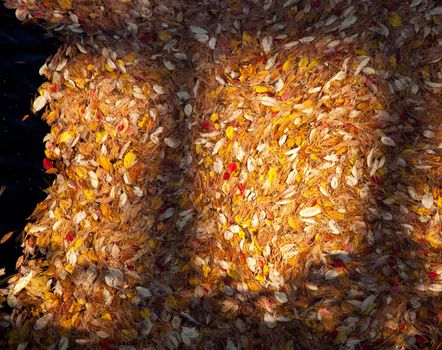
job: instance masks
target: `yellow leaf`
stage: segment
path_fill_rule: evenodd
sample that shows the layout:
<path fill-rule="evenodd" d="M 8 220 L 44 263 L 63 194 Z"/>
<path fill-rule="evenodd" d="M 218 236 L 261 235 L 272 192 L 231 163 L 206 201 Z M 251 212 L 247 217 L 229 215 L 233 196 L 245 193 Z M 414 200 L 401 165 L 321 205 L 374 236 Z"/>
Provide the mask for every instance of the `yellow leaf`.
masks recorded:
<path fill-rule="evenodd" d="M 263 285 L 265 281 L 265 277 L 261 275 L 257 275 L 256 277 L 255 275 L 255 279 L 262 285 Z"/>
<path fill-rule="evenodd" d="M 266 88 L 268 87 L 262 86 L 256 85 L 258 86 L 254 86 L 253 88 L 255 91 L 255 92 L 259 93 L 263 93 L 268 91 L 270 89 Z"/>
<path fill-rule="evenodd" d="M 392 27 L 396 28 L 401 26 L 401 17 L 396 13 L 394 12 L 390 14 L 388 19 Z"/>
<path fill-rule="evenodd" d="M 243 32 L 242 37 L 242 42 L 244 46 L 249 45 L 253 42 L 253 40 L 251 36 L 246 32 Z"/>
<path fill-rule="evenodd" d="M 314 59 L 314 60 L 311 61 L 308 65 L 307 69 L 309 69 L 309 70 L 314 68 L 315 67 L 319 65 L 319 62 L 318 61 Z"/>
<path fill-rule="evenodd" d="M 83 189 L 83 192 L 87 200 L 91 200 L 94 199 L 95 196 L 94 191 L 87 189 Z"/>
<path fill-rule="evenodd" d="M 303 56 L 298 64 L 298 67 L 301 68 L 302 68 L 307 66 L 309 62 L 309 58 L 305 56 L 304 57 Z"/>
<path fill-rule="evenodd" d="M 247 284 L 248 286 L 250 291 L 253 292 L 258 292 L 262 290 L 260 289 L 262 289 L 260 284 L 259 284 L 254 281 L 248 281 Z"/>
<path fill-rule="evenodd" d="M 272 167 L 269 169 L 268 176 L 268 181 L 269 183 L 273 183 L 277 178 L 278 174 L 277 173 L 277 169 L 276 167 Z"/>
<path fill-rule="evenodd" d="M 287 60 L 287 62 L 286 60 L 282 67 L 282 70 L 285 71 L 289 70 L 291 68 L 292 64 L 291 60 Z"/>
<path fill-rule="evenodd" d="M 289 217 L 288 221 L 289 227 L 293 229 L 293 230 L 297 230 L 299 227 L 299 225 L 297 221 L 294 217 Z"/>
<path fill-rule="evenodd" d="M 234 132 L 234 128 L 232 126 L 228 126 L 230 127 L 227 127 L 226 132 L 226 137 L 229 139 L 233 139 Z"/>
<path fill-rule="evenodd" d="M 146 308 L 143 308 L 140 312 L 140 316 L 143 318 L 149 318 L 151 314 L 150 310 Z"/>
<path fill-rule="evenodd" d="M 58 0 L 59 7 L 63 10 L 69 10 L 72 6 L 72 1 L 70 0 Z"/>
<path fill-rule="evenodd" d="M 69 132 L 64 132 L 60 135 L 59 139 L 59 143 L 63 143 L 67 141 L 72 137 L 74 136 Z"/>
<path fill-rule="evenodd" d="M 134 153 L 130 151 L 124 157 L 123 163 L 125 168 L 129 168 L 133 166 L 135 164 L 137 157 Z"/>
<path fill-rule="evenodd" d="M 107 171 L 111 171 L 113 167 L 112 163 L 105 157 L 103 156 L 99 156 L 98 159 L 98 163 Z"/>
<path fill-rule="evenodd" d="M 73 250 L 75 251 L 79 249 L 82 245 L 83 244 L 83 240 L 80 236 L 75 242 L 73 246 Z"/>
<path fill-rule="evenodd" d="M 323 324 L 324 328 L 327 332 L 331 332 L 334 328 L 335 327 L 335 323 L 332 315 L 324 315 L 326 316 L 322 316 L 321 323 Z"/>
<path fill-rule="evenodd" d="M 168 32 L 164 31 L 162 31 L 159 33 L 159 37 L 161 41 L 167 42 L 171 40 L 172 39 L 172 35 Z"/>
<path fill-rule="evenodd" d="M 206 279 L 209 274 L 211 270 L 211 268 L 207 265 L 203 265 L 202 269 L 204 277 L 206 277 Z"/>
<path fill-rule="evenodd" d="M 112 321 L 112 317 L 109 312 L 106 312 L 102 314 L 102 319 L 110 321 Z"/>
<path fill-rule="evenodd" d="M 103 216 L 108 217 L 110 216 L 110 210 L 109 205 L 105 204 L 101 203 L 103 204 L 100 204 L 100 209 L 103 215 Z"/>
<path fill-rule="evenodd" d="M 106 135 L 107 137 L 107 132 L 103 131 L 104 132 L 98 132 L 96 135 L 96 143 L 100 143 L 103 139 Z"/>
<path fill-rule="evenodd" d="M 70 264 L 68 264 L 65 266 L 65 270 L 71 274 L 72 274 L 74 270 L 74 266 Z"/>
<path fill-rule="evenodd" d="M 98 257 L 94 250 L 90 249 L 92 250 L 88 250 L 87 254 L 88 258 L 92 260 L 93 261 L 98 261 Z"/>
<path fill-rule="evenodd" d="M 360 55 L 367 55 L 365 56 L 369 55 L 369 52 L 367 50 L 363 49 L 356 49 L 354 50 L 355 54 Z"/>

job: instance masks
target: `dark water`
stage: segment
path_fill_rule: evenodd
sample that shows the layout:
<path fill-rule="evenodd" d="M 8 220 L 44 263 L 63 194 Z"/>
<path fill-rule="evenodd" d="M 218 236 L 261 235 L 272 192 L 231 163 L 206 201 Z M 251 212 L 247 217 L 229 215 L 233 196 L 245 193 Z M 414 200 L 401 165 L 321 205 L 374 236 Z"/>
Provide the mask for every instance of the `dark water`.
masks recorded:
<path fill-rule="evenodd" d="M 7 267 L 7 273 L 13 272 L 16 259 L 20 254 L 21 250 L 17 240 L 26 223 L 26 219 L 32 212 L 36 204 L 45 197 L 44 189 L 48 187 L 52 180 L 50 176 L 46 175 L 42 167 L 44 152 L 43 138 L 49 130 L 48 126 L 40 120 L 40 115 L 32 115 L 30 108 L 34 96 L 39 86 L 44 80 L 38 73 L 39 69 L 49 56 L 56 51 L 57 43 L 54 38 L 48 38 L 43 29 L 35 27 L 22 25 L 14 16 L 14 11 L 6 10 L 0 2 L 0 187 L 5 185 L 6 189 L 0 197 L 0 237 L 10 231 L 15 231 L 14 235 L 5 243 L 0 245 L 0 268 Z M 21 121 L 26 114 L 31 115 L 27 120 Z"/>

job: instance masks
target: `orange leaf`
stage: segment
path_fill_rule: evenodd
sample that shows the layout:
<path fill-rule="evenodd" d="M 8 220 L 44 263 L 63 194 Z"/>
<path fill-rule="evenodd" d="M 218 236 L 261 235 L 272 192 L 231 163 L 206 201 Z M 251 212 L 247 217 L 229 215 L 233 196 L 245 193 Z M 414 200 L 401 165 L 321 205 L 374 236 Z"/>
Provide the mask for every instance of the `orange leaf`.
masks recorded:
<path fill-rule="evenodd" d="M 1 239 L 0 240 L 0 244 L 3 244 L 4 243 L 13 235 L 14 231 L 11 231 L 3 235 Z"/>

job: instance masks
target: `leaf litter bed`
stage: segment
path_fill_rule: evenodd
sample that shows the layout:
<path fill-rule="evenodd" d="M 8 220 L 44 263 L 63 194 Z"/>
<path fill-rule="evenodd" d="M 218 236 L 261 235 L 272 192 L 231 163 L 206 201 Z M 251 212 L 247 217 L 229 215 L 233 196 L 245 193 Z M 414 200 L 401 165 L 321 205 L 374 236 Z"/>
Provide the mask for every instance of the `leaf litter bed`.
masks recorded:
<path fill-rule="evenodd" d="M 441 342 L 442 245 L 440 211 L 442 207 L 441 178 L 442 7 L 434 1 L 212 1 L 55 1 L 5 1 L 21 21 L 41 23 L 59 34 L 65 44 L 40 70 L 47 77 L 32 105 L 35 111 L 45 108 L 43 118 L 52 128 L 45 138 L 46 156 L 43 167 L 56 176 L 46 199 L 37 206 L 23 234 L 23 256 L 17 262 L 17 274 L 9 279 L 0 299 L 13 310 L 1 314 L 2 348 L 21 349 L 167 349 L 184 348 L 207 349 L 437 349 Z"/>

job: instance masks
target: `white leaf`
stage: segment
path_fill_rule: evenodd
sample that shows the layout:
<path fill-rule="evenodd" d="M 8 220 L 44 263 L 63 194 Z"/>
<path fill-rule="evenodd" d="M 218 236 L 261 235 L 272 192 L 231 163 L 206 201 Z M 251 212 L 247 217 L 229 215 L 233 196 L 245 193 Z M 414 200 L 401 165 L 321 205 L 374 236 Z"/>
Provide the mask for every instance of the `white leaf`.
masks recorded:
<path fill-rule="evenodd" d="M 442 88 L 442 83 L 438 83 L 429 81 L 425 81 L 425 84 L 430 87 L 433 88 Z"/>
<path fill-rule="evenodd" d="M 337 271 L 335 270 L 330 270 L 325 273 L 325 279 L 328 280 L 334 279 L 339 275 Z"/>
<path fill-rule="evenodd" d="M 98 188 L 99 184 L 98 178 L 96 173 L 92 170 L 88 172 L 89 177 L 91 185 L 94 188 Z"/>
<path fill-rule="evenodd" d="M 331 233 L 335 235 L 340 234 L 341 232 L 339 228 L 334 220 L 330 220 L 328 223 L 328 227 Z"/>
<path fill-rule="evenodd" d="M 433 201 L 434 201 L 432 193 L 426 193 L 422 198 L 421 202 L 422 204 L 426 209 L 430 209 L 433 205 Z"/>
<path fill-rule="evenodd" d="M 11 294 L 8 294 L 7 299 L 7 305 L 11 308 L 15 308 L 20 309 L 21 307 L 21 302 L 18 298 Z"/>
<path fill-rule="evenodd" d="M 75 252 L 74 252 L 72 248 L 66 253 L 66 256 L 67 262 L 73 266 L 75 266 L 77 261 L 77 257 Z"/>
<path fill-rule="evenodd" d="M 209 48 L 213 50 L 215 49 L 217 41 L 215 37 L 214 37 L 210 38 L 210 39 L 208 43 Z"/>
<path fill-rule="evenodd" d="M 195 34 L 208 34 L 208 31 L 201 27 L 193 25 L 189 25 L 191 26 L 189 27 L 191 31 Z"/>
<path fill-rule="evenodd" d="M 78 224 L 86 218 L 86 213 L 83 211 L 79 211 L 81 212 L 76 213 L 73 218 L 74 223 L 77 224 Z"/>
<path fill-rule="evenodd" d="M 273 314 L 266 312 L 264 315 L 264 322 L 267 327 L 271 329 L 274 328 L 275 328 L 277 321 L 276 323 L 276 318 Z"/>
<path fill-rule="evenodd" d="M 173 216 L 175 209 L 171 207 L 170 207 L 158 217 L 158 220 L 161 221 L 165 220 Z"/>
<path fill-rule="evenodd" d="M 42 109 L 47 103 L 48 102 L 45 96 L 39 96 L 34 100 L 33 105 L 33 111 L 36 112 Z"/>
<path fill-rule="evenodd" d="M 360 306 L 361 310 L 365 310 L 365 309 L 373 304 L 376 299 L 376 295 L 371 295 L 367 297 L 363 301 Z"/>
<path fill-rule="evenodd" d="M 261 44 L 264 52 L 267 54 L 270 52 L 273 42 L 273 38 L 271 36 L 267 36 L 265 37 L 264 37 Z"/>
<path fill-rule="evenodd" d="M 345 179 L 348 186 L 353 187 L 356 185 L 357 185 L 358 181 L 355 177 L 351 176 L 346 176 Z"/>
<path fill-rule="evenodd" d="M 61 350 L 66 350 L 68 348 L 69 344 L 69 340 L 66 336 L 62 336 L 59 341 L 58 349 Z"/>
<path fill-rule="evenodd" d="M 359 64 L 356 69 L 354 73 L 354 76 L 360 75 L 359 74 L 368 63 L 370 61 L 370 57 L 367 57 L 363 59 Z"/>
<path fill-rule="evenodd" d="M 286 141 L 287 139 L 287 134 L 283 134 L 280 138 L 278 142 L 279 146 L 282 147 Z"/>
<path fill-rule="evenodd" d="M 167 60 L 164 60 L 164 64 L 167 69 L 171 71 L 175 70 L 175 65 L 171 62 Z"/>
<path fill-rule="evenodd" d="M 142 286 L 137 286 L 136 289 L 137 291 L 142 297 L 147 298 L 151 297 L 152 295 L 149 289 L 148 288 L 140 287 Z"/>
<path fill-rule="evenodd" d="M 190 117 L 192 113 L 193 109 L 192 105 L 190 104 L 186 104 L 184 108 L 184 112 L 187 117 Z"/>
<path fill-rule="evenodd" d="M 331 41 L 330 43 L 328 43 L 327 47 L 329 48 L 333 48 L 339 45 L 341 41 L 339 40 L 335 40 Z"/>
<path fill-rule="evenodd" d="M 334 176 L 331 181 L 331 186 L 334 190 L 335 189 L 338 187 L 339 183 L 339 182 L 336 176 Z"/>
<path fill-rule="evenodd" d="M 382 138 L 381 136 L 381 142 L 385 145 L 393 147 L 396 145 L 394 141 L 394 140 L 387 136 L 383 136 Z"/>
<path fill-rule="evenodd" d="M 112 288 L 117 288 L 121 286 L 123 284 L 124 280 L 124 276 L 122 272 L 120 270 L 112 268 L 109 268 L 109 270 L 105 275 L 105 281 L 108 286 Z"/>
<path fill-rule="evenodd" d="M 33 226 L 26 232 L 31 233 L 36 233 L 44 231 L 47 229 L 47 226 Z"/>
<path fill-rule="evenodd" d="M 52 319 L 54 315 L 53 313 L 49 313 L 45 315 L 37 320 L 34 325 L 34 329 L 36 330 L 40 330 L 46 327 L 49 321 L 52 320 Z"/>
<path fill-rule="evenodd" d="M 217 154 L 223 145 L 225 141 L 224 137 L 223 139 L 218 140 L 217 142 L 214 146 L 212 153 L 212 155 L 213 155 Z"/>
<path fill-rule="evenodd" d="M 229 240 L 233 238 L 233 232 L 229 231 L 231 230 L 226 230 L 224 233 L 224 238 L 225 240 Z"/>
<path fill-rule="evenodd" d="M 286 294 L 285 293 L 276 291 L 274 295 L 275 295 L 275 299 L 281 304 L 283 304 L 287 302 L 288 300 L 288 298 Z"/>
<path fill-rule="evenodd" d="M 341 24 L 339 31 L 345 30 L 346 29 L 352 25 L 357 21 L 357 17 L 354 15 L 347 17 Z"/>
<path fill-rule="evenodd" d="M 261 104 L 262 104 L 266 106 L 275 107 L 273 106 L 278 106 L 279 104 L 275 99 L 268 96 L 263 96 L 260 98 Z"/>
<path fill-rule="evenodd" d="M 321 208 L 319 207 L 309 207 L 302 209 L 299 213 L 300 216 L 307 217 L 312 217 L 317 215 L 321 213 Z"/>
<path fill-rule="evenodd" d="M 274 65 L 276 61 L 276 55 L 271 56 L 269 59 L 268 59 L 266 63 L 265 70 L 270 70 Z"/>
<path fill-rule="evenodd" d="M 96 332 L 96 335 L 100 338 L 108 338 L 110 335 L 106 332 L 102 330 L 100 330 Z"/>
<path fill-rule="evenodd" d="M 181 331 L 181 338 L 184 344 L 188 346 L 191 346 L 194 341 L 194 340 L 198 338 L 199 334 L 196 328 L 194 327 L 183 327 Z"/>
<path fill-rule="evenodd" d="M 215 173 L 219 174 L 221 173 L 223 169 L 223 165 L 222 160 L 218 157 L 216 157 L 216 158 L 213 165 L 213 169 Z"/>
<path fill-rule="evenodd" d="M 438 293 L 442 292 L 442 284 L 432 284 L 428 289 L 433 292 L 437 292 Z"/>
<path fill-rule="evenodd" d="M 195 34 L 194 38 L 199 42 L 204 42 L 202 43 L 209 41 L 209 36 L 206 34 Z"/>
<path fill-rule="evenodd" d="M 249 268 L 252 272 L 255 272 L 256 268 L 257 261 L 255 261 L 257 260 L 251 257 L 247 257 L 246 262 L 247 260 L 247 264 Z"/>
<path fill-rule="evenodd" d="M 180 140 L 179 140 L 175 138 L 170 138 L 168 137 L 164 139 L 165 144 L 170 147 L 174 149 L 178 148 L 181 143 Z"/>
<path fill-rule="evenodd" d="M 398 323 L 396 321 L 392 320 L 387 320 L 384 325 L 385 327 L 390 329 L 392 330 L 396 330 L 398 327 Z"/>
<path fill-rule="evenodd" d="M 275 91 L 278 92 L 282 90 L 284 86 L 284 82 L 281 78 L 279 79 L 278 80 L 275 85 Z"/>
<path fill-rule="evenodd" d="M 158 94 L 163 94 L 165 93 L 164 89 L 160 86 L 156 84 L 154 84 L 153 87 L 154 91 Z"/>
<path fill-rule="evenodd" d="M 286 49 L 289 49 L 294 47 L 299 44 L 299 41 L 293 41 L 291 42 L 290 42 L 284 45 L 285 50 Z"/>
<path fill-rule="evenodd" d="M 160 140 L 159 141 L 159 136 L 163 131 L 163 127 L 160 127 L 156 130 L 150 136 L 150 140 L 155 144 L 159 144 Z"/>
<path fill-rule="evenodd" d="M 428 138 L 432 138 L 436 135 L 435 134 L 433 131 L 429 130 L 425 130 L 423 134 L 424 136 L 424 137 Z"/>
<path fill-rule="evenodd" d="M 20 278 L 14 286 L 13 295 L 15 295 L 23 289 L 25 288 L 32 278 L 33 276 L 33 271 L 30 271 L 28 274 Z"/>
<path fill-rule="evenodd" d="M 431 15 L 438 15 L 442 14 L 442 6 L 438 6 L 440 7 L 436 7 L 429 11 L 428 13 Z"/>
<path fill-rule="evenodd" d="M 311 42 L 316 38 L 313 36 L 307 36 L 309 37 L 304 37 L 300 39 L 299 38 L 299 42 L 303 43 L 307 43 Z"/>
<path fill-rule="evenodd" d="M 422 0 L 413 0 L 411 4 L 410 3 L 410 7 L 416 7 L 422 3 Z"/>

